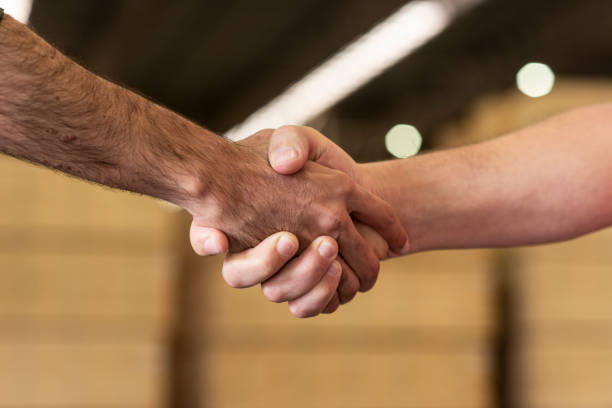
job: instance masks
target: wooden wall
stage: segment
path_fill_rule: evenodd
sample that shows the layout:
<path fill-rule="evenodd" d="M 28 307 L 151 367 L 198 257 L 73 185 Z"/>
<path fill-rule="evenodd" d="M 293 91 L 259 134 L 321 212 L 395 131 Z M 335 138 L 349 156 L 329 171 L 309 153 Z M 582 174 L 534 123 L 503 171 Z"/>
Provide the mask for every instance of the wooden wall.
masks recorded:
<path fill-rule="evenodd" d="M 168 250 L 167 212 L 152 200 L 124 193 L 118 193 L 3 156 L 0 160 L 0 310 L 0 407 L 157 407 L 163 404 L 166 387 L 167 332 L 169 327 L 174 264 Z"/>
<path fill-rule="evenodd" d="M 218 272 L 221 259 L 202 260 L 198 268 L 208 270 L 202 282 L 202 301 L 198 309 L 205 322 L 199 335 L 205 350 L 202 360 L 201 378 L 192 377 L 193 386 L 204 390 L 199 407 L 352 407 L 490 407 L 492 403 L 492 385 L 494 378 L 490 345 L 494 330 L 494 288 L 490 253 L 483 251 L 429 253 L 384 262 L 378 284 L 370 293 L 363 294 L 335 314 L 307 320 L 299 320 L 290 315 L 286 306 L 266 302 L 258 287 L 239 291 L 225 286 Z"/>
<path fill-rule="evenodd" d="M 521 266 L 514 279 L 517 295 L 517 319 L 516 324 L 519 335 L 515 352 L 516 388 L 521 406 L 536 407 L 603 407 L 612 405 L 612 288 L 612 230 L 606 230 L 571 242 L 524 250 L 519 259 Z"/>
<path fill-rule="evenodd" d="M 183 407 L 327 407 L 331 408 L 432 407 L 493 407 L 500 395 L 495 385 L 501 378 L 494 341 L 499 333 L 500 253 L 488 251 L 451 251 L 426 253 L 384 262 L 377 286 L 333 315 L 302 321 L 291 316 L 285 306 L 266 302 L 258 288 L 237 291 L 226 286 L 220 275 L 221 258 L 198 258 L 188 252 L 185 227 L 176 226 L 176 218 L 150 199 L 103 189 L 2 156 L 0 163 L 0 302 L 0 408 L 69 407 L 153 407 L 170 406 Z M 509 280 L 512 320 L 510 325 L 512 382 L 507 383 L 515 407 L 598 407 L 612 405 L 609 380 L 612 376 L 612 317 L 609 296 L 612 285 L 611 231 L 605 231 L 565 244 L 500 252 L 502 257 L 512 259 Z M 612 87 L 605 83 L 561 81 L 549 97 L 534 101 L 513 93 L 483 100 L 468 120 L 447 127 L 445 135 L 449 145 L 482 140 L 575 105 L 610 100 Z M 173 290 L 182 288 L 181 299 L 173 299 Z M 181 316 L 175 316 L 171 305 L 178 304 Z M 181 242 L 181 250 L 172 249 L 174 242 Z"/>
<path fill-rule="evenodd" d="M 242 291 L 227 288 L 220 275 L 220 258 L 201 259 L 189 253 L 185 228 L 176 226 L 176 218 L 152 200 L 95 186 L 2 156 L 0 160 L 0 184 L 4 195 L 0 205 L 0 408 L 69 407 L 352 407 L 491 407 L 494 372 L 490 346 L 494 331 L 494 288 L 490 253 L 481 251 L 431 253 L 385 262 L 377 287 L 334 315 L 301 321 L 290 315 L 285 306 L 266 302 L 258 288 Z M 181 304 L 182 316 L 173 316 L 172 304 Z M 176 287 L 182 287 L 181 299 L 172 299 Z M 173 242 L 181 242 L 181 251 L 174 251 Z M 183 324 L 173 330 L 176 318 Z"/>

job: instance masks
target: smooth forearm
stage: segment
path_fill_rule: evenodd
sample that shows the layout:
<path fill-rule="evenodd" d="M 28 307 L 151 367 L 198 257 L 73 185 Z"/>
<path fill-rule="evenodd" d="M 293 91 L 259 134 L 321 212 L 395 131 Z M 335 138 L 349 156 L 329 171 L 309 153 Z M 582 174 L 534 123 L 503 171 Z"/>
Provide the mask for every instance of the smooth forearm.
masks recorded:
<path fill-rule="evenodd" d="M 582 109 L 567 113 L 486 143 L 438 152 L 404 160 L 369 164 L 365 167 L 382 183 L 384 196 L 397 210 L 411 238 L 414 251 L 434 249 L 515 246 L 565 240 L 610 225 L 612 221 L 612 137 L 612 106 L 601 105 Z"/>
<path fill-rule="evenodd" d="M 4 73 L 0 86 L 0 149 L 8 154 L 42 164 L 101 184 L 154 196 L 181 203 L 188 194 L 186 190 L 202 190 L 206 185 L 194 185 L 195 175 L 199 176 L 198 181 L 212 182 L 219 173 L 216 163 L 219 157 L 229 153 L 233 147 L 227 142 L 172 112 L 151 102 L 140 96 L 93 74 L 67 58 L 27 28 L 6 15 L 0 26 L 0 72 Z"/>

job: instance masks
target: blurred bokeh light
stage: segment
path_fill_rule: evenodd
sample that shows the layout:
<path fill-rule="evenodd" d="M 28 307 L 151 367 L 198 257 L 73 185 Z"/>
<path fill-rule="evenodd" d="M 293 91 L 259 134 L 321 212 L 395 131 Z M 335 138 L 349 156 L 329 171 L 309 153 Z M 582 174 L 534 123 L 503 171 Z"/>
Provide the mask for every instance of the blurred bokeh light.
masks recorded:
<path fill-rule="evenodd" d="M 422 137 L 417 128 L 411 125 L 399 124 L 393 127 L 386 135 L 385 140 L 385 144 L 388 151 L 394 156 L 398 158 L 407 158 L 416 155 L 420 150 L 422 143 Z"/>
<path fill-rule="evenodd" d="M 555 75 L 551 68 L 547 64 L 532 62 L 534 63 L 528 63 L 519 70 L 516 77 L 517 86 L 520 91 L 529 97 L 536 98 L 544 96 L 550 93 L 554 86 L 555 80 Z"/>

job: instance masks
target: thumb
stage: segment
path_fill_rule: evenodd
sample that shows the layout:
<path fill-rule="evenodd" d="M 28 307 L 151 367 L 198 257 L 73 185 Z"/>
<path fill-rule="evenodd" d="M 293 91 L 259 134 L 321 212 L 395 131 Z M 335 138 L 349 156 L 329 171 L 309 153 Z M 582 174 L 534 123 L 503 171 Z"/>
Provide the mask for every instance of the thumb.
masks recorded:
<path fill-rule="evenodd" d="M 283 174 L 292 174 L 302 169 L 309 157 L 309 142 L 307 136 L 302 132 L 298 126 L 284 126 L 275 130 L 270 137 L 268 153 L 269 161 L 274 170 L 278 173 Z"/>
<path fill-rule="evenodd" d="M 197 254 L 202 256 L 217 255 L 227 252 L 228 248 L 228 240 L 224 233 L 216 229 L 212 228 L 196 226 L 193 222 L 190 229 L 190 241 L 193 248 Z"/>
<path fill-rule="evenodd" d="M 303 126 L 284 126 L 275 130 L 270 137 L 268 151 L 270 164 L 278 174 L 292 174 L 303 168 L 307 160 L 311 160 L 321 165 L 342 171 L 354 177 L 355 162 L 347 153 L 315 129 Z"/>

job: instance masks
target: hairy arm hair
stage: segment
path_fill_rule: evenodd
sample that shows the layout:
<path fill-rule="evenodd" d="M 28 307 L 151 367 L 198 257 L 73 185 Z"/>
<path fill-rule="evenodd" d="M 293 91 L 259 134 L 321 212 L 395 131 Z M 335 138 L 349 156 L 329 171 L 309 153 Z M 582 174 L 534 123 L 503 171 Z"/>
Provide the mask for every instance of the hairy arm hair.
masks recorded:
<path fill-rule="evenodd" d="M 230 169 L 230 164 L 237 151 L 237 146 L 135 93 L 93 74 L 65 56 L 24 25 L 6 15 L 0 24 L 0 70 L 2 77 L 0 84 L 0 150 L 7 154 L 108 186 L 145 194 L 181 204 L 191 195 L 199 194 L 215 183 L 220 189 Z M 197 162 L 197 169 L 192 165 Z"/>

